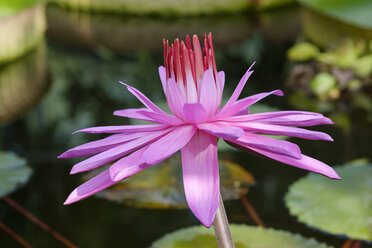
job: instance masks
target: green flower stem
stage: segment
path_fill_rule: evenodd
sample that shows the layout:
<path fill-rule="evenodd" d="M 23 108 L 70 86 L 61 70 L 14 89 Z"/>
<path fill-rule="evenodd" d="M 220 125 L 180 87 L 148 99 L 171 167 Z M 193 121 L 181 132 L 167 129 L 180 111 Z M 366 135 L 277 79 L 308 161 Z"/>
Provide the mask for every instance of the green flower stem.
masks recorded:
<path fill-rule="evenodd" d="M 220 193 L 220 201 L 219 206 L 216 213 L 214 223 L 214 229 L 217 241 L 219 248 L 235 248 L 232 238 L 229 226 L 229 224 L 225 210 L 223 202 L 223 200 Z"/>

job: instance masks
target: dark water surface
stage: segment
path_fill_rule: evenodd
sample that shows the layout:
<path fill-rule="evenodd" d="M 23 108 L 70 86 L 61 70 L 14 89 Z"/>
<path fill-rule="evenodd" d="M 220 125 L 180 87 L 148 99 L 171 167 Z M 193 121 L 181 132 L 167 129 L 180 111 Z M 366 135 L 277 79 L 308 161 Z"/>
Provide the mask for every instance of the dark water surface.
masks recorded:
<path fill-rule="evenodd" d="M 45 44 L 40 47 L 37 54 L 32 54 L 22 60 L 26 69 L 14 70 L 19 77 L 8 77 L 14 81 L 7 84 L 21 84 L 17 90 L 8 90 L 14 108 L 0 127 L 0 150 L 13 151 L 27 158 L 34 171 L 29 183 L 10 196 L 27 209 L 80 247 L 147 247 L 156 239 L 171 231 L 199 223 L 189 210 L 146 210 L 129 207 L 92 197 L 70 206 L 61 205 L 71 191 L 81 183 L 80 175 L 68 175 L 74 160 L 56 160 L 57 156 L 65 150 L 98 137 L 90 134 L 70 134 L 75 130 L 89 126 L 126 124 L 129 120 L 113 116 L 112 112 L 117 109 L 141 107 L 140 103 L 117 81 L 127 82 L 141 90 L 156 102 L 165 102 L 157 72 L 158 65 L 162 65 L 162 37 L 172 39 L 178 36 L 183 39 L 186 33 L 201 33 L 212 31 L 214 36 L 217 66 L 226 73 L 226 96 L 231 92 L 250 64 L 256 60 L 255 71 L 243 92 L 244 96 L 280 88 L 287 94 L 286 81 L 290 67 L 285 55 L 286 51 L 300 34 L 300 14 L 297 8 L 279 10 L 261 15 L 172 19 L 164 19 L 133 17 L 128 18 L 71 13 L 51 7 L 48 11 L 49 30 Z M 345 241 L 310 229 L 289 216 L 283 198 L 290 184 L 308 172 L 241 152 L 220 154 L 240 164 L 255 176 L 257 183 L 252 189 L 248 197 L 267 226 L 296 232 L 308 237 L 314 237 L 338 248 Z M 336 142 L 296 140 L 305 154 L 315 157 L 331 165 L 341 164 L 362 157 L 372 159 L 370 144 L 372 132 L 369 126 L 358 120 L 353 122 L 349 132 L 335 126 L 316 128 L 330 133 Z M 60 243 L 4 203 L 0 201 L 0 219 L 36 247 L 63 247 Z M 239 200 L 226 202 L 226 208 L 232 222 L 252 224 Z M 282 109 L 296 109 L 288 103 L 288 94 L 283 97 L 269 97 L 264 103 Z M 11 238 L 0 232 L 0 247 L 20 247 Z M 31 65 L 40 65 L 35 70 Z M 0 76 L 4 69 L 0 67 Z"/>

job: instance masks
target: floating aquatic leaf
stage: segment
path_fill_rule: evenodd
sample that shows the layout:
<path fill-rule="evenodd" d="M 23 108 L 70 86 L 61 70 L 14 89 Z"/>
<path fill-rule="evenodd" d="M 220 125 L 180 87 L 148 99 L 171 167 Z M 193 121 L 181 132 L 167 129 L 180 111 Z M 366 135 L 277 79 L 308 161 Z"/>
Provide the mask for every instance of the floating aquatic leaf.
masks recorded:
<path fill-rule="evenodd" d="M 40 46 L 33 52 L 11 63 L 4 65 L 0 70 L 0 124 L 11 122 L 38 103 L 47 91 L 51 82 L 48 77 L 45 53 L 45 44 L 40 44 Z"/>
<path fill-rule="evenodd" d="M 372 241 L 372 169 L 372 165 L 347 165 L 336 167 L 336 170 L 343 180 L 337 181 L 333 181 L 314 174 L 310 174 L 293 184 L 290 188 L 285 200 L 291 214 L 297 216 L 298 220 L 306 224 L 326 232 L 337 235 L 343 235 L 353 239 Z"/>
<path fill-rule="evenodd" d="M 319 243 L 313 238 L 309 239 L 305 238 L 300 235 L 281 230 L 269 229 L 251 226 L 231 224 L 230 226 L 232 235 L 235 243 L 235 248 L 316 248 L 332 248 L 323 243 Z M 196 226 L 194 227 L 184 228 L 166 235 L 152 244 L 151 248 L 218 248 L 213 229 L 208 229 L 201 226 Z"/>
<path fill-rule="evenodd" d="M 0 151 L 0 198 L 5 196 L 13 191 L 18 187 L 26 183 L 31 175 L 31 170 L 26 164 L 26 160 L 10 152 L 4 152 Z"/>
<path fill-rule="evenodd" d="M 0 1 L 0 64 L 11 61 L 34 49 L 42 40 L 46 26 L 45 21 L 45 7 L 41 4 L 35 4 L 41 1 L 31 0 L 24 0 L 18 1 L 6 0 L 4 1 Z"/>
<path fill-rule="evenodd" d="M 310 39 L 318 45 L 324 47 L 334 42 L 338 42 L 340 38 L 350 37 L 348 38 L 371 40 L 372 38 L 372 23 L 370 14 L 372 6 L 372 2 L 368 0 L 359 0 L 355 1 L 343 0 L 301 0 L 300 2 L 310 8 L 304 8 L 302 15 L 302 24 L 304 35 Z"/>
<path fill-rule="evenodd" d="M 182 168 L 180 158 L 178 157 L 173 159 L 169 159 L 160 165 L 151 167 L 117 184 L 112 187 L 97 194 L 98 197 L 122 203 L 133 206 L 145 208 L 187 208 L 187 203 L 184 195 L 182 179 Z M 238 165 L 228 161 L 220 160 L 219 163 L 220 167 L 221 193 L 225 200 L 238 199 L 239 197 L 248 193 L 250 187 L 254 182 L 253 176 Z M 89 179 L 97 173 L 93 174 L 89 172 L 84 179 Z"/>
<path fill-rule="evenodd" d="M 315 58 L 319 52 L 319 51 L 318 47 L 308 42 L 301 42 L 290 48 L 287 53 L 288 58 L 293 61 L 303 61 L 310 60 Z"/>
<path fill-rule="evenodd" d="M 330 94 L 333 90 L 338 90 L 337 86 L 337 82 L 335 78 L 332 74 L 326 72 L 322 72 L 318 74 L 309 82 L 309 85 L 313 92 L 321 99 L 327 99 Z"/>
<path fill-rule="evenodd" d="M 346 0 L 299 0 L 300 3 L 306 6 L 322 13 L 323 14 L 344 22 L 365 28 L 372 29 L 372 14 L 371 16 L 372 8 L 372 1 L 368 0 L 352 0 L 354 1 Z"/>

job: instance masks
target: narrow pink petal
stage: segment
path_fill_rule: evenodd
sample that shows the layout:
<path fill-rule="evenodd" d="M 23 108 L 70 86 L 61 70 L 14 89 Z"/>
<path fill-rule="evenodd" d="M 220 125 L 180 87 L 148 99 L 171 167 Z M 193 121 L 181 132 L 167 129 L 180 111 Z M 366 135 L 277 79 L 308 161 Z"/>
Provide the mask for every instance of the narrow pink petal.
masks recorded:
<path fill-rule="evenodd" d="M 275 91 L 261 93 L 250 96 L 240 100 L 230 106 L 226 104 L 211 120 L 216 120 L 236 115 L 237 114 L 246 111 L 248 107 L 266 97 L 272 94 L 280 96 L 284 95 L 282 94 L 284 93 L 280 90 L 273 90 Z"/>
<path fill-rule="evenodd" d="M 122 84 L 126 86 L 130 92 L 148 108 L 154 111 L 154 112 L 163 113 L 165 112 L 162 110 L 157 106 L 148 98 L 141 92 L 135 88 L 126 84 L 122 82 L 119 82 Z"/>
<path fill-rule="evenodd" d="M 264 119 L 260 120 L 261 123 L 265 123 L 275 125 L 294 126 L 301 127 L 305 127 L 318 125 L 333 124 L 332 120 L 328 118 L 322 116 L 308 115 L 288 115 L 290 116 L 285 116 L 272 118 Z"/>
<path fill-rule="evenodd" d="M 133 125 L 113 126 L 108 126 L 92 127 L 79 130 L 74 132 L 75 133 L 83 132 L 84 133 L 91 133 L 95 134 L 100 133 L 130 133 L 139 132 L 158 131 L 167 128 L 167 125 L 151 124 L 149 125 Z"/>
<path fill-rule="evenodd" d="M 115 110 L 113 114 L 117 116 L 129 118 L 134 119 L 142 120 L 147 121 L 153 122 L 155 121 L 151 118 L 145 116 L 141 113 L 139 113 L 139 111 L 148 112 L 154 112 L 146 108 L 138 108 L 136 109 L 131 109 Z"/>
<path fill-rule="evenodd" d="M 181 126 L 176 128 L 171 132 L 150 145 L 145 151 L 143 155 L 146 164 L 154 165 L 167 158 L 179 150 L 186 145 L 195 133 L 197 129 L 194 125 L 187 125 L 185 126 Z"/>
<path fill-rule="evenodd" d="M 208 117 L 215 113 L 215 112 L 218 107 L 218 95 L 216 85 L 214 78 L 212 69 L 208 69 L 204 74 L 201 85 L 199 100 L 199 101 L 207 112 Z"/>
<path fill-rule="evenodd" d="M 221 71 L 217 73 L 218 80 L 217 84 L 218 82 L 219 87 L 217 87 L 218 91 L 218 105 L 216 110 L 218 110 L 220 107 L 222 99 L 223 93 L 225 82 L 225 75 L 224 71 Z"/>
<path fill-rule="evenodd" d="M 149 166 L 145 162 L 143 158 L 143 153 L 147 147 L 144 147 L 119 160 L 112 165 L 109 170 L 110 170 L 110 175 L 112 180 L 116 182 L 120 181 L 141 171 Z"/>
<path fill-rule="evenodd" d="M 183 106 L 186 102 L 186 98 L 184 94 L 181 90 L 177 83 L 171 77 L 168 81 L 167 96 L 168 104 L 171 111 L 174 115 L 180 118 L 182 118 Z"/>
<path fill-rule="evenodd" d="M 139 111 L 139 114 L 141 114 L 153 120 L 153 122 L 166 125 L 181 125 L 183 122 L 175 117 L 168 114 L 163 114 L 150 111 Z"/>
<path fill-rule="evenodd" d="M 158 69 L 159 73 L 159 76 L 161 81 L 164 94 L 166 95 L 167 83 L 166 74 L 166 70 L 164 66 L 160 66 Z"/>
<path fill-rule="evenodd" d="M 109 136 L 105 138 L 87 143 L 68 150 L 59 156 L 58 158 L 65 158 L 63 159 L 69 158 L 89 156 L 95 154 L 102 152 L 117 146 L 120 144 L 133 140 L 142 136 L 146 135 L 146 133 L 134 133 L 130 134 L 117 134 Z"/>
<path fill-rule="evenodd" d="M 226 139 L 229 141 L 239 145 L 243 147 L 255 148 L 259 149 L 273 153 L 287 156 L 298 159 L 301 158 L 301 151 L 299 147 L 295 144 L 284 140 L 277 140 L 272 138 L 259 135 L 253 133 L 245 132 L 243 136 L 236 140 L 232 140 Z"/>
<path fill-rule="evenodd" d="M 322 162 L 302 154 L 301 159 L 295 159 L 290 157 L 277 154 L 273 153 L 254 148 L 248 148 L 251 150 L 257 153 L 270 158 L 277 161 L 297 167 L 303 169 L 315 172 L 326 176 L 332 179 L 341 179 L 339 175 L 334 171 L 334 169 L 327 165 Z"/>
<path fill-rule="evenodd" d="M 204 131 L 215 136 L 219 137 L 223 139 L 234 140 L 239 138 L 244 135 L 244 130 L 240 128 L 232 126 L 226 125 L 222 125 L 214 123 L 201 123 L 196 126 L 200 129 Z"/>
<path fill-rule="evenodd" d="M 296 137 L 305 139 L 316 140 L 320 140 L 333 141 L 333 140 L 328 134 L 321 132 L 317 131 L 313 131 L 300 128 L 293 127 L 289 127 L 277 125 L 272 125 L 263 123 L 253 122 L 243 122 L 241 123 L 236 123 L 232 124 L 232 125 L 240 127 L 244 129 L 244 130 L 265 134 L 276 135 L 280 135 Z"/>
<path fill-rule="evenodd" d="M 199 103 L 185 103 L 183 109 L 183 113 L 184 119 L 186 122 L 193 123 L 198 123 L 202 122 L 206 120 L 208 116 L 206 111 L 203 106 Z"/>
<path fill-rule="evenodd" d="M 252 114 L 234 116 L 228 117 L 223 120 L 231 122 L 235 121 L 238 122 L 252 121 L 256 120 L 272 118 L 285 116 L 294 115 L 301 115 L 310 116 L 323 117 L 323 115 L 318 113 L 313 112 L 301 111 L 277 111 L 273 112 L 267 112 Z"/>
<path fill-rule="evenodd" d="M 206 227 L 210 227 L 214 220 L 215 214 L 219 204 L 219 192 L 220 188 L 219 183 L 219 174 L 217 152 L 217 138 L 204 132 L 198 131 L 186 146 L 181 149 L 184 187 L 187 201 L 190 208 L 194 214 Z"/>
<path fill-rule="evenodd" d="M 187 102 L 192 103 L 194 103 L 198 101 L 198 95 L 196 86 L 194 82 L 190 80 L 191 81 L 187 81 L 186 86 L 186 96 Z"/>
<path fill-rule="evenodd" d="M 111 186 L 116 182 L 112 181 L 110 175 L 109 170 L 108 170 L 103 171 L 103 172 L 86 182 L 81 185 L 72 192 L 64 203 L 64 205 L 72 204 L 73 203 L 83 199 L 90 196 Z"/>
<path fill-rule="evenodd" d="M 117 146 L 91 157 L 76 164 L 75 164 L 70 173 L 73 174 L 94 169 L 100 166 L 104 165 L 120 158 L 132 152 L 141 147 L 154 141 L 158 139 L 172 130 L 174 129 L 169 127 L 169 129 L 153 132 L 139 138 Z"/>
<path fill-rule="evenodd" d="M 251 72 L 251 68 L 254 66 L 255 62 L 253 62 L 251 66 L 248 69 L 241 79 L 234 91 L 230 98 L 226 104 L 225 106 L 228 107 L 232 105 L 236 102 L 240 95 L 247 81 L 253 72 L 252 70 Z"/>

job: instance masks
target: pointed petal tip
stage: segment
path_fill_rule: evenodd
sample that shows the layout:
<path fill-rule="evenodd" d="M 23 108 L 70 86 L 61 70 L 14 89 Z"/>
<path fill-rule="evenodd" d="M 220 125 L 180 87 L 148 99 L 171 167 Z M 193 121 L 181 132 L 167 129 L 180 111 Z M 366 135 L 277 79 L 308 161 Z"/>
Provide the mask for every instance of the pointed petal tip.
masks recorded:
<path fill-rule="evenodd" d="M 72 175 L 82 172 L 84 172 L 84 170 L 82 170 L 77 167 L 76 166 L 76 165 L 72 167 L 70 173 L 70 175 Z"/>
<path fill-rule="evenodd" d="M 256 63 L 256 61 L 254 61 L 249 68 L 248 71 L 251 71 L 251 69 Z"/>
<path fill-rule="evenodd" d="M 284 94 L 282 90 L 277 90 L 274 94 L 278 96 L 283 96 Z"/>
<path fill-rule="evenodd" d="M 74 189 L 63 204 L 64 205 L 69 205 L 77 201 L 78 201 L 77 194 L 77 189 L 75 189 L 75 191 Z"/>

